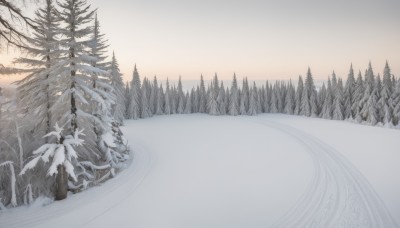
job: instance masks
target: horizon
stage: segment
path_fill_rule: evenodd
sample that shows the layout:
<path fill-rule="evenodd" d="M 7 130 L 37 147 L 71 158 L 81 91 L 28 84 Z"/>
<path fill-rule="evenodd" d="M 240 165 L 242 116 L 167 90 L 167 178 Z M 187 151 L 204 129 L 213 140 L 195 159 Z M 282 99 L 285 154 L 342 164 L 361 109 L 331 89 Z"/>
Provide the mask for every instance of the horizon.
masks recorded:
<path fill-rule="evenodd" d="M 294 0 L 278 1 L 204 1 L 200 2 L 174 0 L 169 3 L 157 0 L 146 2 L 122 0 L 119 4 L 101 0 L 89 2 L 93 9 L 97 8 L 101 29 L 108 40 L 110 54 L 115 51 L 125 81 L 132 79 L 133 65 L 137 64 L 140 76 L 150 78 L 177 80 L 181 76 L 183 80 L 199 80 L 201 73 L 206 80 L 211 80 L 215 73 L 223 80 L 230 80 L 235 72 L 238 78 L 247 77 L 251 80 L 296 80 L 299 75 L 305 75 L 309 66 L 315 80 L 326 80 L 335 70 L 337 77 L 346 78 L 351 64 L 357 74 L 359 70 L 363 73 L 371 60 L 375 74 L 382 74 L 385 62 L 389 62 L 392 72 L 398 78 L 400 74 L 400 34 L 400 16 L 396 11 L 400 6 L 400 2 L 392 0 L 376 1 L 346 1 L 324 2 L 309 0 L 300 3 Z M 11 66 L 11 61 L 21 53 L 15 48 L 4 48 L 0 54 L 0 64 Z M 23 9 L 31 16 L 37 8 L 37 3 Z M 0 76 L 0 84 L 8 84 L 13 80 L 8 76 Z"/>

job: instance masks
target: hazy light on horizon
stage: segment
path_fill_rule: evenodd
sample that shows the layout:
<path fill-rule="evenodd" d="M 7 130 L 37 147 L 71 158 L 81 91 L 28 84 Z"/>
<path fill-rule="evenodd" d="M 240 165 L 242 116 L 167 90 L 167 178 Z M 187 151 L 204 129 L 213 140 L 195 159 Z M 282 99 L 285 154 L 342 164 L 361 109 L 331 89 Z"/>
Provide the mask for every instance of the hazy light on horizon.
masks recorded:
<path fill-rule="evenodd" d="M 189 80 L 198 79 L 201 73 L 208 80 L 217 72 L 221 79 L 230 79 L 235 71 L 239 77 L 246 76 L 251 80 L 270 79 L 297 79 L 298 75 L 304 75 L 309 65 L 316 79 L 326 79 L 334 69 L 339 77 L 346 77 L 351 62 L 356 72 L 365 70 L 370 60 L 376 73 L 382 73 L 385 61 L 388 60 L 394 74 L 400 77 L 400 14 L 396 11 L 400 10 L 400 1 L 396 0 L 339 0 L 335 1 L 311 0 L 302 1 L 292 0 L 271 1 L 266 0 L 230 1 L 226 0 L 210 1 L 174 0 L 170 1 L 154 0 L 143 1 L 131 0 L 110 1 L 106 0 L 89 1 L 93 7 L 97 7 L 102 30 L 107 35 L 111 49 L 115 51 L 126 80 L 131 78 L 133 67 L 136 62 L 141 76 L 176 79 L 180 76 Z"/>

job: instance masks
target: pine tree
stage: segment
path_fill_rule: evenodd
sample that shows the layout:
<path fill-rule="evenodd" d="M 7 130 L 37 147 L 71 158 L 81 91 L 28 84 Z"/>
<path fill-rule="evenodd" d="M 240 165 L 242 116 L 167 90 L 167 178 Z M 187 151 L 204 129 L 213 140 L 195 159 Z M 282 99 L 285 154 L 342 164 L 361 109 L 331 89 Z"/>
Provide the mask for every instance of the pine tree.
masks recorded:
<path fill-rule="evenodd" d="M 113 53 L 110 69 L 111 83 L 112 87 L 116 97 L 116 99 L 112 109 L 113 118 L 117 121 L 118 125 L 122 125 L 123 124 L 125 109 L 126 109 L 124 85 L 122 78 L 122 74 L 120 72 L 119 65 L 114 52 Z"/>
<path fill-rule="evenodd" d="M 189 96 L 189 92 L 187 92 L 186 95 L 186 102 L 184 112 L 185 114 L 189 114 L 192 113 L 192 109 L 191 100 L 192 100 L 190 94 Z"/>
<path fill-rule="evenodd" d="M 362 121 L 361 110 L 362 106 L 361 105 L 361 101 L 364 95 L 364 82 L 362 78 L 361 72 L 359 72 L 355 85 L 355 89 L 352 103 L 353 103 L 352 107 L 352 111 L 354 114 L 354 119 L 359 123 L 363 122 Z"/>
<path fill-rule="evenodd" d="M 164 108 L 164 112 L 166 115 L 170 115 L 172 114 L 171 107 L 171 103 L 170 99 L 171 101 L 170 95 L 171 97 L 170 88 L 169 82 L 167 77 L 166 87 L 165 96 Z"/>
<path fill-rule="evenodd" d="M 278 110 L 278 100 L 277 95 L 278 97 L 277 93 L 278 93 L 277 89 L 277 85 L 275 84 L 271 92 L 270 114 L 271 113 L 276 113 L 280 112 Z"/>
<path fill-rule="evenodd" d="M 157 78 L 158 77 L 154 76 L 152 88 L 151 86 L 150 102 L 149 100 L 150 106 L 150 107 L 152 114 L 156 114 L 157 106 L 158 106 L 157 101 L 158 103 L 158 92 L 159 90 Z"/>
<path fill-rule="evenodd" d="M 20 107 L 19 112 L 24 116 L 23 123 L 33 135 L 33 140 L 42 141 L 42 136 L 47 134 L 51 131 L 52 119 L 52 113 L 50 109 L 54 101 L 53 98 L 57 92 L 54 85 L 57 75 L 50 71 L 51 67 L 58 63 L 59 59 L 58 42 L 56 38 L 59 24 L 54 5 L 52 0 L 46 0 L 46 5 L 36 11 L 36 17 L 35 21 L 39 27 L 34 31 L 32 39 L 28 37 L 26 47 L 27 57 L 20 57 L 14 62 L 25 66 L 29 68 L 23 70 L 30 73 L 26 77 L 21 80 L 16 82 L 18 86 L 19 104 Z"/>
<path fill-rule="evenodd" d="M 130 119 L 139 119 L 140 117 L 141 112 L 140 108 L 141 96 L 140 98 L 141 92 L 141 83 L 139 74 L 135 63 L 132 81 L 130 83 L 130 102 L 128 105 L 128 114 L 127 118 Z"/>
<path fill-rule="evenodd" d="M 380 96 L 381 94 L 380 98 L 379 102 L 378 102 L 382 112 L 382 118 L 383 124 L 388 125 L 392 125 L 393 123 L 393 102 L 392 98 L 393 90 L 393 86 L 391 76 L 391 71 L 387 61 L 386 60 L 385 69 L 384 67 L 383 81 Z"/>
<path fill-rule="evenodd" d="M 296 115 L 300 115 L 301 111 L 302 98 L 303 90 L 304 86 L 302 76 L 299 76 L 297 90 L 296 89 L 295 100 L 296 104 L 294 114 Z"/>
<path fill-rule="evenodd" d="M 241 115 L 245 115 L 247 114 L 245 104 L 245 100 L 244 96 L 245 96 L 241 90 L 239 93 L 240 98 L 240 102 L 239 113 Z"/>
<path fill-rule="evenodd" d="M 148 118 L 152 116 L 151 110 L 150 109 L 148 93 L 148 88 L 146 85 L 146 83 L 147 79 L 145 78 L 143 82 L 143 84 L 141 90 L 141 98 L 140 107 L 141 112 L 140 117 L 143 118 Z"/>
<path fill-rule="evenodd" d="M 250 91 L 249 108 L 247 112 L 247 114 L 252 116 L 257 115 L 257 89 L 254 82 L 254 84 Z"/>
<path fill-rule="evenodd" d="M 394 125 L 400 125 L 400 80 L 395 81 L 396 84 L 395 85 L 393 95 L 392 97 L 393 101 L 393 121 Z"/>
<path fill-rule="evenodd" d="M 155 113 L 157 115 L 162 115 L 164 114 L 163 107 L 164 102 L 163 99 L 163 88 L 161 84 L 160 83 L 160 88 L 158 89 L 156 102 Z"/>
<path fill-rule="evenodd" d="M 344 116 L 343 115 L 343 109 L 342 105 L 343 95 L 343 88 L 342 81 L 343 80 L 339 79 L 335 89 L 334 92 L 335 96 L 334 97 L 333 106 L 333 110 L 332 119 L 337 120 L 343 120 Z"/>
<path fill-rule="evenodd" d="M 239 98 L 237 81 L 236 74 L 234 74 L 231 87 L 230 93 L 229 110 L 229 115 L 231 115 L 235 116 L 239 114 Z"/>
<path fill-rule="evenodd" d="M 94 58 L 86 53 L 90 53 L 91 46 L 89 45 L 92 39 L 87 39 L 91 34 L 93 30 L 88 24 L 92 21 L 95 11 L 91 11 L 85 0 L 67 0 L 58 3 L 60 10 L 57 14 L 63 26 L 59 31 L 61 39 L 59 44 L 63 47 L 60 51 L 61 58 L 56 67 L 50 67 L 50 71 L 57 75 L 57 89 L 59 89 L 59 95 L 51 108 L 53 117 L 64 126 L 70 125 L 65 132 L 64 138 L 72 137 L 79 131 L 78 128 L 85 129 L 84 144 L 78 151 L 80 159 L 85 159 L 95 163 L 98 158 L 94 154 L 99 156 L 99 152 L 96 145 L 96 134 L 93 130 L 93 123 L 102 131 L 108 127 L 103 120 L 89 112 L 87 105 L 92 104 L 96 106 L 101 114 L 106 112 L 110 105 L 107 93 L 99 89 L 93 89 L 92 78 L 92 74 L 101 77 L 109 76 L 108 72 L 93 65 Z M 56 200 L 65 199 L 68 187 L 66 179 L 68 174 L 64 165 L 57 166 Z M 78 166 L 82 167 L 81 163 L 74 163 L 73 166 Z"/>
<path fill-rule="evenodd" d="M 302 95 L 302 101 L 301 105 L 300 114 L 306 116 L 317 116 L 318 114 L 318 108 L 316 92 L 310 68 L 308 68 L 307 76 L 305 82 Z"/>
<path fill-rule="evenodd" d="M 182 87 L 181 77 L 179 77 L 178 85 L 178 89 L 177 93 L 178 91 L 177 97 L 178 95 L 177 108 L 177 114 L 183 114 L 184 112 L 184 95 Z"/>
<path fill-rule="evenodd" d="M 289 83 L 288 90 L 286 94 L 285 103 L 284 113 L 291 115 L 295 114 L 294 113 L 295 99 L 295 91 L 291 81 L 290 79 Z"/>
<path fill-rule="evenodd" d="M 203 76 L 201 75 L 199 91 L 199 113 L 206 113 L 207 97 L 207 96 L 204 83 Z"/>
<path fill-rule="evenodd" d="M 352 64 L 351 64 L 349 72 L 344 91 L 344 98 L 343 96 L 344 102 L 344 119 L 353 119 L 355 115 L 355 114 L 352 109 L 354 100 L 355 92 L 355 86 L 356 88 L 354 73 L 353 69 Z"/>
<path fill-rule="evenodd" d="M 226 115 L 226 107 L 225 98 L 226 94 L 225 93 L 225 89 L 222 81 L 221 84 L 217 98 L 217 102 L 220 115 Z"/>
<path fill-rule="evenodd" d="M 212 115 L 220 115 L 218 101 L 217 103 L 217 99 L 219 92 L 219 83 L 218 78 L 216 73 L 211 84 L 211 86 L 209 90 L 209 99 L 208 104 L 209 114 Z"/>
<path fill-rule="evenodd" d="M 377 107 L 377 93 L 375 81 L 375 76 L 374 76 L 372 68 L 371 63 L 369 63 L 369 66 L 365 76 L 365 88 L 363 97 L 361 100 L 361 115 L 363 119 L 364 120 L 368 122 L 369 124 L 374 125 L 378 123 L 378 115 L 376 107 Z"/>
<path fill-rule="evenodd" d="M 125 86 L 124 95 L 125 108 L 124 115 L 126 119 L 127 119 L 131 118 L 129 116 L 129 111 L 128 109 L 131 102 L 131 94 L 129 84 L 129 82 L 126 82 Z"/>
<path fill-rule="evenodd" d="M 269 83 L 270 82 L 266 81 L 265 91 L 264 93 L 264 97 L 263 101 L 264 99 L 263 105 L 264 113 L 269 113 L 270 111 L 270 105 L 271 95 L 270 91 L 271 91 L 269 84 Z"/>
<path fill-rule="evenodd" d="M 334 92 L 332 87 L 330 78 L 328 78 L 327 88 L 326 93 L 325 99 L 324 99 L 322 108 L 320 116 L 325 119 L 332 119 L 333 101 L 333 92 Z"/>

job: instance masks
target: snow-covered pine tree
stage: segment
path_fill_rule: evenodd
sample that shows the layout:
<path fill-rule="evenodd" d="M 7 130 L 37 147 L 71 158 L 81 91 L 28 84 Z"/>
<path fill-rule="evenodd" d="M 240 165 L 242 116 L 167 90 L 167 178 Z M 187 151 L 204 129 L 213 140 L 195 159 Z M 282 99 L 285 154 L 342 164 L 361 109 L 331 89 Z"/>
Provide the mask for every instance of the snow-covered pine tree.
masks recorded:
<path fill-rule="evenodd" d="M 130 104 L 131 97 L 129 84 L 131 83 L 127 82 L 126 81 L 124 92 L 124 96 L 125 108 L 124 115 L 125 119 L 129 119 L 128 108 Z"/>
<path fill-rule="evenodd" d="M 16 59 L 15 63 L 24 64 L 24 71 L 29 73 L 26 77 L 21 80 L 16 82 L 18 86 L 19 106 L 19 113 L 23 116 L 22 121 L 26 131 L 31 131 L 32 141 L 43 141 L 42 137 L 51 131 L 52 119 L 52 115 L 50 109 L 54 101 L 53 97 L 57 92 L 55 88 L 56 75 L 49 69 L 59 61 L 59 49 L 57 37 L 59 23 L 56 14 L 55 7 L 52 0 L 46 0 L 46 5 L 35 12 L 36 17 L 35 21 L 38 26 L 34 32 L 33 37 L 26 40 L 26 49 L 27 57 L 21 57 Z"/>
<path fill-rule="evenodd" d="M 360 70 L 357 79 L 355 83 L 355 87 L 353 99 L 352 104 L 352 112 L 354 115 L 354 119 L 359 123 L 363 122 L 362 121 L 361 110 L 361 101 L 364 95 L 364 82 L 362 78 L 361 72 Z"/>
<path fill-rule="evenodd" d="M 343 108 L 342 104 L 343 98 L 343 86 L 342 81 L 339 77 L 335 90 L 334 91 L 335 97 L 334 95 L 333 108 L 332 119 L 337 120 L 343 120 Z"/>
<path fill-rule="evenodd" d="M 278 93 L 277 88 L 277 84 L 275 84 L 271 92 L 270 110 L 270 113 L 276 113 L 280 112 L 278 110 L 278 103 L 277 105 L 278 101 L 277 94 Z"/>
<path fill-rule="evenodd" d="M 375 81 L 375 77 L 373 72 L 371 63 L 369 63 L 369 66 L 365 76 L 365 88 L 363 97 L 361 100 L 361 115 L 363 119 L 363 120 L 367 121 L 368 124 L 374 125 L 378 123 L 377 102 L 377 93 Z"/>
<path fill-rule="evenodd" d="M 176 85 L 173 85 L 170 90 L 171 108 L 171 114 L 176 114 L 177 108 L 177 92 L 175 86 Z"/>
<path fill-rule="evenodd" d="M 226 115 L 226 104 L 225 102 L 226 100 L 225 95 L 226 97 L 224 85 L 222 81 L 221 84 L 217 98 L 217 102 L 220 115 Z"/>
<path fill-rule="evenodd" d="M 256 98 L 257 110 L 257 114 L 263 113 L 262 112 L 262 92 L 260 88 L 259 90 L 256 86 L 257 94 Z"/>
<path fill-rule="evenodd" d="M 295 114 L 294 113 L 295 99 L 295 91 L 293 86 L 291 80 L 289 82 L 288 89 L 286 94 L 285 103 L 284 113 L 291 115 Z"/>
<path fill-rule="evenodd" d="M 51 158 L 51 164 L 46 175 L 51 176 L 56 175 L 57 191 L 55 195 L 56 200 L 61 200 L 65 198 L 67 194 L 68 190 L 68 178 L 73 179 L 76 183 L 78 180 L 78 176 L 74 169 L 74 164 L 78 158 L 78 153 L 74 147 L 82 146 L 84 141 L 79 136 L 84 135 L 82 130 L 76 130 L 74 134 L 65 136 L 62 134 L 63 128 L 60 128 L 56 122 L 54 131 L 49 133 L 44 137 L 49 137 L 53 136 L 57 138 L 55 143 L 49 143 L 45 144 L 32 153 L 37 156 L 27 163 L 21 171 L 19 175 L 23 175 L 27 172 L 25 171 L 35 168 L 41 159 L 46 164 Z M 65 167 L 62 169 L 59 167 Z"/>
<path fill-rule="evenodd" d="M 246 111 L 247 109 L 248 111 L 249 105 L 250 89 L 247 78 L 246 76 L 243 80 L 242 89 L 242 97 L 244 101 L 244 105 Z"/>
<path fill-rule="evenodd" d="M 353 119 L 354 117 L 353 109 L 352 108 L 354 100 L 355 90 L 356 86 L 355 85 L 355 80 L 353 68 L 351 63 L 349 72 L 344 90 L 344 98 L 343 96 L 344 102 L 344 110 L 343 115 L 344 113 L 344 119 Z"/>
<path fill-rule="evenodd" d="M 181 77 L 179 77 L 177 93 L 177 114 L 183 114 L 184 112 L 184 95 L 182 87 Z"/>
<path fill-rule="evenodd" d="M 140 118 L 148 118 L 152 116 L 152 114 L 150 108 L 148 93 L 148 87 L 146 84 L 148 79 L 144 78 L 141 90 L 141 96 L 140 109 L 141 111 Z"/>
<path fill-rule="evenodd" d="M 236 75 L 234 72 L 230 93 L 229 106 L 229 115 L 231 115 L 235 116 L 239 114 L 239 100 L 238 87 Z"/>
<path fill-rule="evenodd" d="M 257 115 L 257 89 L 254 82 L 254 84 L 250 91 L 249 108 L 247 112 L 247 114 L 252 116 Z"/>
<path fill-rule="evenodd" d="M 278 113 L 283 113 L 284 109 L 285 100 L 286 92 L 286 88 L 283 81 L 281 81 L 276 83 L 277 85 L 277 105 Z"/>
<path fill-rule="evenodd" d="M 301 110 L 300 114 L 306 116 L 317 116 L 318 114 L 318 107 L 317 100 L 316 91 L 311 72 L 310 68 L 308 68 L 307 76 L 304 85 L 302 97 Z"/>
<path fill-rule="evenodd" d="M 263 107 L 264 113 L 269 113 L 270 111 L 271 92 L 269 91 L 271 91 L 268 80 L 267 79 L 266 83 L 264 95 L 263 104 L 262 103 Z"/>
<path fill-rule="evenodd" d="M 226 86 L 225 91 L 225 101 L 224 99 L 225 107 L 225 115 L 229 115 L 229 111 L 230 97 L 230 91 L 228 86 Z"/>
<path fill-rule="evenodd" d="M 318 92 L 318 100 L 319 108 L 318 106 L 319 110 L 319 117 L 323 116 L 322 115 L 322 111 L 323 103 L 324 103 L 327 91 L 326 90 L 326 86 L 324 82 L 323 83 L 321 88 Z"/>
<path fill-rule="evenodd" d="M 244 95 L 245 96 L 243 92 L 240 89 L 239 91 L 240 102 L 239 113 L 241 115 L 245 115 L 247 114 L 245 104 L 245 99 Z"/>
<path fill-rule="evenodd" d="M 192 105 L 191 100 L 192 102 L 191 96 L 188 91 L 187 93 L 186 91 L 186 102 L 184 110 L 185 115 L 186 114 L 191 114 L 192 112 L 192 107 L 191 103 Z"/>
<path fill-rule="evenodd" d="M 196 89 L 194 87 L 193 90 L 194 95 L 192 97 L 192 113 L 199 113 L 199 86 L 197 86 Z"/>
<path fill-rule="evenodd" d="M 382 112 L 382 121 L 384 125 L 392 126 L 393 122 L 393 101 L 392 97 L 393 93 L 393 86 L 391 76 L 391 71 L 387 61 L 386 62 L 384 70 L 383 79 L 379 102 L 378 102 Z"/>
<path fill-rule="evenodd" d="M 163 115 L 164 113 L 163 109 L 164 105 L 163 88 L 161 83 L 160 82 L 160 87 L 158 89 L 156 103 L 155 111 L 155 115 Z"/>
<path fill-rule="evenodd" d="M 302 98 L 303 91 L 304 87 L 302 76 L 299 76 L 297 90 L 296 88 L 295 101 L 295 109 L 294 114 L 296 115 L 300 115 L 301 110 Z"/>
<path fill-rule="evenodd" d="M 331 80 L 329 76 L 327 86 L 325 99 L 324 99 L 320 115 L 321 118 L 328 119 L 332 119 L 333 101 L 333 93 L 334 91 L 331 84 Z"/>
<path fill-rule="evenodd" d="M 130 83 L 130 101 L 127 107 L 127 118 L 130 119 L 136 119 L 140 118 L 141 110 L 140 111 L 141 93 L 141 83 L 139 74 L 137 68 L 135 63 L 132 81 Z"/>
<path fill-rule="evenodd" d="M 113 53 L 113 54 L 109 71 L 110 71 L 111 81 L 111 85 L 115 94 L 116 97 L 115 102 L 112 107 L 112 112 L 114 120 L 119 124 L 117 125 L 121 125 L 123 124 L 125 109 L 126 109 L 124 84 L 123 82 L 122 75 L 120 72 L 119 65 L 114 52 Z"/>
<path fill-rule="evenodd" d="M 105 35 L 100 32 L 100 25 L 96 13 L 94 21 L 94 24 L 92 28 L 92 37 L 88 44 L 90 52 L 89 53 L 92 58 L 90 62 L 92 67 L 107 71 L 110 73 L 106 75 L 95 72 L 91 72 L 91 80 L 92 90 L 99 96 L 95 99 L 91 99 L 91 112 L 94 117 L 93 120 L 94 132 L 96 136 L 96 142 L 100 150 L 103 154 L 103 159 L 111 166 L 107 173 L 102 179 L 105 179 L 111 176 L 115 173 L 115 169 L 123 167 L 121 165 L 128 157 L 124 154 L 127 150 L 122 137 L 122 133 L 119 127 L 122 122 L 114 119 L 113 111 L 115 110 L 118 98 L 122 98 L 122 92 L 123 84 L 116 60 L 113 55 L 112 63 L 106 62 L 106 54 L 108 46 L 105 39 Z M 119 91 L 114 90 L 115 87 Z M 116 97 L 118 93 L 120 97 Z"/>
<path fill-rule="evenodd" d="M 206 113 L 207 109 L 207 96 L 205 88 L 204 79 L 203 81 L 203 76 L 202 74 L 200 79 L 199 96 L 199 107 L 198 109 L 199 113 Z"/>
<path fill-rule="evenodd" d="M 400 126 L 400 80 L 394 81 L 396 80 L 391 80 L 395 82 L 395 86 L 393 90 L 394 90 L 392 97 L 393 101 L 393 121 L 394 125 Z"/>
<path fill-rule="evenodd" d="M 220 115 L 219 106 L 217 100 L 219 92 L 219 83 L 218 78 L 216 73 L 211 84 L 211 86 L 209 89 L 208 109 L 210 115 Z"/>
<path fill-rule="evenodd" d="M 156 114 L 157 100 L 159 88 L 158 85 L 157 77 L 155 76 L 154 75 L 153 83 L 151 87 L 150 100 L 149 99 L 150 107 L 152 115 Z"/>
<path fill-rule="evenodd" d="M 164 107 L 164 112 L 166 115 L 170 115 L 172 114 L 171 107 L 171 98 L 170 87 L 169 82 L 167 77 L 166 86 L 165 96 Z"/>
<path fill-rule="evenodd" d="M 66 129 L 65 138 L 73 137 L 78 132 L 78 128 L 85 129 L 84 144 L 78 151 L 80 159 L 96 163 L 99 159 L 101 153 L 96 148 L 96 135 L 94 131 L 93 120 L 102 128 L 106 128 L 103 121 L 99 120 L 96 116 L 92 114 L 89 105 L 93 102 L 103 111 L 110 107 L 108 101 L 103 98 L 104 93 L 93 89 L 91 82 L 91 76 L 95 74 L 99 76 L 107 76 L 108 72 L 97 67 L 92 66 L 92 61 L 96 59 L 90 56 L 90 47 L 88 38 L 94 30 L 88 25 L 92 20 L 94 13 L 84 0 L 66 0 L 58 3 L 60 10 L 57 12 L 58 18 L 63 26 L 58 31 L 61 38 L 60 44 L 62 48 L 60 51 L 60 60 L 55 66 L 51 66 L 49 71 L 57 76 L 57 87 L 58 93 L 55 101 L 51 108 L 53 118 L 58 120 Z M 59 200 L 63 199 L 67 196 L 65 189 L 67 188 L 65 180 L 69 175 L 64 164 L 57 165 L 57 174 L 55 191 L 56 199 Z M 76 168 L 79 164 L 75 161 L 72 165 Z M 78 176 L 78 180 L 81 180 Z"/>

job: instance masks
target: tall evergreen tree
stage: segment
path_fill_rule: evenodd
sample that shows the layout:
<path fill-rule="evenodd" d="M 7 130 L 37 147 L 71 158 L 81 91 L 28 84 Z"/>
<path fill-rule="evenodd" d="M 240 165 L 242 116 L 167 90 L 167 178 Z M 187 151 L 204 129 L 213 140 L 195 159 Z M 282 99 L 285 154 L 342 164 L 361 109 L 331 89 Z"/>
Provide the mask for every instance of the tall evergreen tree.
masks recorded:
<path fill-rule="evenodd" d="M 386 62 L 384 70 L 382 86 L 380 95 L 379 105 L 381 109 L 382 113 L 382 118 L 383 124 L 388 125 L 394 124 L 393 123 L 393 102 L 392 98 L 393 90 L 393 86 L 391 76 L 391 71 L 387 61 Z"/>
<path fill-rule="evenodd" d="M 361 114 L 362 118 L 370 124 L 374 125 L 378 123 L 379 117 L 378 119 L 377 106 L 377 90 L 375 82 L 375 77 L 372 68 L 371 63 L 369 63 L 369 66 L 365 76 L 365 86 L 364 95 L 362 99 L 361 100 Z"/>
<path fill-rule="evenodd" d="M 140 108 L 141 96 L 141 83 L 139 74 L 137 68 L 135 63 L 132 81 L 130 83 L 130 102 L 128 105 L 127 110 L 128 108 L 127 117 L 129 119 L 139 119 L 140 117 L 141 112 Z"/>
<path fill-rule="evenodd" d="M 355 90 L 355 80 L 353 68 L 351 63 L 351 65 L 350 68 L 343 95 L 344 95 L 343 100 L 344 98 L 344 119 L 352 119 L 354 118 L 354 114 L 352 110 L 353 102 L 354 102 Z"/>
<path fill-rule="evenodd" d="M 239 98 L 237 81 L 236 74 L 234 74 L 231 87 L 230 93 L 229 114 L 235 116 L 239 114 Z"/>
<path fill-rule="evenodd" d="M 330 78 L 328 78 L 327 88 L 326 93 L 325 99 L 323 102 L 322 108 L 320 116 L 325 119 L 332 119 L 333 101 L 333 92 L 334 92 L 332 87 Z"/>
<path fill-rule="evenodd" d="M 295 100 L 296 104 L 294 114 L 296 115 L 300 115 L 301 111 L 302 97 L 304 86 L 302 76 L 299 76 L 297 90 L 296 89 Z"/>
<path fill-rule="evenodd" d="M 88 111 L 87 105 L 92 104 L 98 107 L 99 113 L 105 113 L 109 107 L 109 94 L 104 93 L 102 90 L 93 88 L 92 79 L 92 75 L 96 75 L 102 77 L 106 77 L 108 72 L 100 68 L 92 65 L 95 58 L 89 55 L 91 46 L 89 45 L 92 39 L 86 39 L 91 35 L 93 30 L 88 23 L 92 22 L 95 11 L 91 10 L 85 0 L 66 0 L 58 3 L 60 11 L 57 13 L 63 27 L 58 30 L 61 38 L 60 44 L 62 48 L 60 52 L 61 58 L 59 63 L 55 67 L 51 67 L 50 71 L 58 75 L 57 86 L 59 90 L 59 94 L 51 109 L 53 112 L 53 117 L 63 126 L 69 126 L 58 143 L 63 144 L 63 138 L 76 138 L 80 131 L 77 128 L 85 129 L 84 144 L 80 146 L 78 151 L 80 159 L 96 162 L 98 157 L 92 155 L 101 153 L 96 148 L 96 133 L 92 130 L 94 129 L 93 122 L 102 131 L 108 127 L 105 122 Z M 60 200 L 66 198 L 68 187 L 68 176 L 73 175 L 71 167 L 66 168 L 62 163 L 57 166 L 56 188 L 55 199 Z M 83 165 L 73 162 L 72 166 L 81 167 Z"/>
<path fill-rule="evenodd" d="M 204 82 L 202 74 L 200 79 L 199 96 L 199 113 L 206 113 L 207 97 Z"/>
<path fill-rule="evenodd" d="M 22 125 L 26 126 L 27 130 L 31 131 L 34 140 L 42 141 L 42 136 L 50 133 L 53 122 L 52 117 L 52 113 L 50 109 L 54 101 L 53 98 L 57 92 L 54 85 L 57 79 L 55 74 L 50 71 L 51 67 L 58 63 L 60 53 L 56 36 L 58 32 L 59 22 L 56 13 L 54 3 L 50 0 L 46 0 L 46 5 L 35 12 L 36 17 L 35 21 L 38 26 L 34 32 L 32 38 L 27 38 L 27 42 L 26 46 L 27 57 L 21 57 L 16 60 L 15 63 L 26 65 L 24 71 L 29 72 L 27 76 L 21 80 L 16 82 L 18 86 L 19 104 L 20 107 L 19 112 L 24 116 Z"/>
<path fill-rule="evenodd" d="M 179 77 L 178 85 L 177 98 L 177 114 L 183 114 L 184 112 L 184 95 L 182 87 L 181 77 Z"/>
<path fill-rule="evenodd" d="M 114 103 L 112 109 L 113 118 L 116 120 L 119 125 L 122 125 L 124 118 L 125 108 L 126 110 L 125 103 L 125 97 L 124 84 L 122 79 L 122 75 L 120 72 L 119 65 L 114 52 L 113 53 L 112 59 L 111 63 L 109 71 L 110 71 L 111 81 L 111 85 L 115 94 L 116 98 Z"/>

